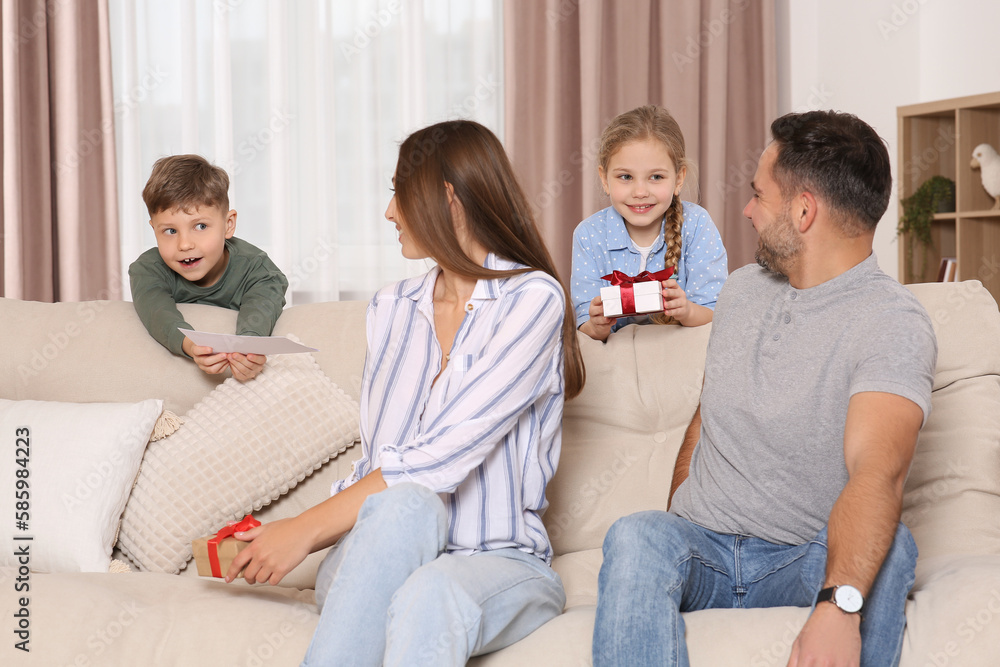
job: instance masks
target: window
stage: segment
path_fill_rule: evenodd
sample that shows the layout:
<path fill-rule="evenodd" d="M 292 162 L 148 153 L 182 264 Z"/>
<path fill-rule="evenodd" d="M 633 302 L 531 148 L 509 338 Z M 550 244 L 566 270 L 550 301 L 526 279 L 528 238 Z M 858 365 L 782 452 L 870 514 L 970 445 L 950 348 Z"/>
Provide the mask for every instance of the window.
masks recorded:
<path fill-rule="evenodd" d="M 165 3 L 154 0 L 110 0 L 124 293 L 128 294 L 127 267 L 140 253 L 155 244 L 140 195 L 154 161 L 165 154 L 198 153 L 229 171 L 231 207 L 238 211 L 236 235 L 265 250 L 289 278 L 289 303 L 369 298 L 381 285 L 426 271 L 430 263 L 401 258 L 394 226 L 383 219 L 399 142 L 414 129 L 442 120 L 463 117 L 479 121 L 502 137 L 502 21 L 500 0 L 294 0 L 224 0 Z"/>

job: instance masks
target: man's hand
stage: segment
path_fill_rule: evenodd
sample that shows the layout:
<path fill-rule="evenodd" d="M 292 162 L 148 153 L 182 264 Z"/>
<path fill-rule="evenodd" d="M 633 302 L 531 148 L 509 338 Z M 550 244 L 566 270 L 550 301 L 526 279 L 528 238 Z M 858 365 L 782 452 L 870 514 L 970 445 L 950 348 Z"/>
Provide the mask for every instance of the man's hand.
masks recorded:
<path fill-rule="evenodd" d="M 856 667 L 860 665 L 861 646 L 860 627 L 860 615 L 845 613 L 833 604 L 828 602 L 820 602 L 815 608 L 793 644 L 788 667 Z"/>
<path fill-rule="evenodd" d="M 269 583 L 276 586 L 286 574 L 303 561 L 310 552 L 310 543 L 296 519 L 283 519 L 268 523 L 234 535 L 237 540 L 252 542 L 249 546 L 242 550 L 234 559 L 225 577 L 227 583 L 233 581 L 245 566 L 244 577 L 248 583 Z"/>
<path fill-rule="evenodd" d="M 266 356 L 254 354 L 245 355 L 238 353 L 231 353 L 226 355 L 234 378 L 241 382 L 246 382 L 257 376 L 263 368 L 266 362 Z"/>
<path fill-rule="evenodd" d="M 196 346 L 189 338 L 185 337 L 182 343 L 182 347 L 184 352 L 189 355 L 200 369 L 209 374 L 218 374 L 223 373 L 230 364 L 225 353 L 214 354 L 212 348 L 207 346 Z"/>
<path fill-rule="evenodd" d="M 611 328 L 618 318 L 608 318 L 603 316 L 603 303 L 599 293 L 592 301 L 589 308 L 590 319 L 580 326 L 579 330 L 596 340 L 606 341 L 611 332 Z"/>

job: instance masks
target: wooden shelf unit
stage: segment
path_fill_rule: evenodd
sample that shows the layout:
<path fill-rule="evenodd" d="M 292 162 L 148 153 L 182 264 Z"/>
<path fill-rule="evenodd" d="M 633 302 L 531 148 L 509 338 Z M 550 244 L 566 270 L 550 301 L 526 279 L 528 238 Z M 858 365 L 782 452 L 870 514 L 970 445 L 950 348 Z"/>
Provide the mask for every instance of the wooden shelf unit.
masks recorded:
<path fill-rule="evenodd" d="M 987 143 L 1000 151 L 1000 92 L 897 107 L 899 160 L 897 178 L 899 190 L 899 216 L 903 215 L 902 200 L 909 196 L 925 181 L 935 175 L 947 176 L 956 183 L 956 212 L 935 214 L 932 226 L 932 247 L 928 250 L 926 263 L 922 262 L 919 244 L 914 250 L 913 265 L 907 256 L 907 238 L 899 237 L 900 280 L 905 283 L 935 281 L 942 257 L 955 257 L 957 261 L 957 280 L 979 280 L 1000 302 L 1000 210 L 993 210 L 994 201 L 982 187 L 980 171 L 971 168 L 972 152 L 978 144 Z"/>

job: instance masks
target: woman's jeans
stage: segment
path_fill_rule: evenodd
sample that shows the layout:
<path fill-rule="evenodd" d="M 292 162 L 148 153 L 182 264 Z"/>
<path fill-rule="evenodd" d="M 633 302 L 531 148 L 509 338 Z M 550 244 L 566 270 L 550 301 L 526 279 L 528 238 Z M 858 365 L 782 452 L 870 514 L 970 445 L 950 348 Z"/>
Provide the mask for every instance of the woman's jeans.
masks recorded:
<path fill-rule="evenodd" d="M 513 548 L 462 555 L 444 553 L 447 534 L 447 513 L 439 496 L 424 487 L 404 482 L 366 498 L 354 527 L 326 556 L 317 574 L 316 597 L 322 613 L 303 665 L 314 667 L 322 665 L 464 665 L 470 656 L 494 651 L 515 642 L 562 612 L 566 597 L 558 575 L 541 559 Z"/>
<path fill-rule="evenodd" d="M 824 581 L 827 552 L 826 528 L 810 542 L 795 546 L 778 545 L 756 538 L 715 533 L 665 511 L 647 511 L 624 517 L 611 526 L 603 543 L 604 561 L 600 572 L 597 614 L 593 642 L 594 666 L 689 665 L 682 612 L 713 608 L 811 607 Z M 908 593 L 914 582 L 917 549 L 909 530 L 900 523 L 889 552 L 865 601 L 860 629 L 862 642 L 861 667 L 884 667 L 898 664 L 906 620 L 904 610 Z"/>

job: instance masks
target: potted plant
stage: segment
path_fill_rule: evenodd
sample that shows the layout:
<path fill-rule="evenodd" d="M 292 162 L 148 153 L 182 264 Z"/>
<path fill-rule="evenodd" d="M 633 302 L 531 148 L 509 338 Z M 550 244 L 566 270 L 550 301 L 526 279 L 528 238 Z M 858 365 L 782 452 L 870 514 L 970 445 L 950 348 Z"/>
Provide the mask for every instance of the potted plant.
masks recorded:
<path fill-rule="evenodd" d="M 940 175 L 932 177 L 920 185 L 912 195 L 902 200 L 903 213 L 899 221 L 897 233 L 906 235 L 906 262 L 910 272 L 910 282 L 917 282 L 926 274 L 929 250 L 932 244 L 931 229 L 934 213 L 955 212 L 955 181 Z M 920 271 L 916 270 L 914 259 L 914 248 L 918 243 L 921 247 L 921 261 Z"/>

